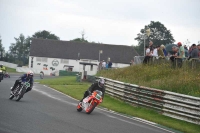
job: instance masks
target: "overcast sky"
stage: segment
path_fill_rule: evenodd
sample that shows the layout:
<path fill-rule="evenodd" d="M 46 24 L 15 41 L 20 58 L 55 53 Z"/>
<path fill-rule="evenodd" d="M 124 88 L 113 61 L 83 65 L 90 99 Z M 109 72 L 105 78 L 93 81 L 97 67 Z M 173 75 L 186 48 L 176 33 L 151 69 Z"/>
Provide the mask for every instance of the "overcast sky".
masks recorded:
<path fill-rule="evenodd" d="M 0 34 L 4 48 L 8 52 L 10 44 L 15 42 L 14 37 L 18 37 L 21 33 L 26 36 L 31 36 L 38 31 L 46 30 L 58 36 L 62 40 L 68 41 L 81 36 L 81 31 L 85 31 L 85 36 L 87 40 L 109 44 L 132 45 L 138 45 L 138 41 L 133 40 L 144 26 L 150 24 L 150 21 L 159 21 L 163 24 L 170 30 L 176 41 L 175 43 L 180 41 L 184 43 L 188 38 L 191 44 L 200 42 L 200 0 L 128 0 L 0 0 Z"/>

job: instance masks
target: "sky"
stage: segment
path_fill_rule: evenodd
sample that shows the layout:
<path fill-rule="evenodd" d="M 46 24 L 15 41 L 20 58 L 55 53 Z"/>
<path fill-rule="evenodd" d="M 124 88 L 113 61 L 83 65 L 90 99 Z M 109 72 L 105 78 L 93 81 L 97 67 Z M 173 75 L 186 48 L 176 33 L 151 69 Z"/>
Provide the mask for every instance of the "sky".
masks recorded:
<path fill-rule="evenodd" d="M 0 34 L 3 46 L 7 52 L 11 43 L 15 43 L 14 37 L 18 38 L 21 33 L 26 37 L 31 36 L 38 31 L 47 30 L 61 38 L 60 40 L 68 41 L 82 36 L 80 32 L 85 31 L 85 38 L 89 41 L 101 42 L 107 44 L 126 45 L 130 46 L 139 44 L 135 39 L 142 28 L 146 25 L 150 24 L 150 21 L 158 21 L 165 25 L 166 28 L 170 30 L 175 39 L 175 43 L 180 42 L 187 45 L 197 44 L 200 40 L 200 0 L 128 0 L 0 0 Z"/>

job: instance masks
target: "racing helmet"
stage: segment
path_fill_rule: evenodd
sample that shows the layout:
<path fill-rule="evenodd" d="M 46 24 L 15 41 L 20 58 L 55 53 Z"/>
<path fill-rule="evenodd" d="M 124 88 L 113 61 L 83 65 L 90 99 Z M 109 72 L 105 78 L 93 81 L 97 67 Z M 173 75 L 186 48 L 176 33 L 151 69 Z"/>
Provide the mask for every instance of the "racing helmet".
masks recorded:
<path fill-rule="evenodd" d="M 32 78 L 33 76 L 33 72 L 30 70 L 27 74 L 28 79 L 29 78 Z"/>
<path fill-rule="evenodd" d="M 105 83 L 105 80 L 102 78 L 101 77 L 98 81 L 98 86 L 101 88 L 103 88 Z"/>

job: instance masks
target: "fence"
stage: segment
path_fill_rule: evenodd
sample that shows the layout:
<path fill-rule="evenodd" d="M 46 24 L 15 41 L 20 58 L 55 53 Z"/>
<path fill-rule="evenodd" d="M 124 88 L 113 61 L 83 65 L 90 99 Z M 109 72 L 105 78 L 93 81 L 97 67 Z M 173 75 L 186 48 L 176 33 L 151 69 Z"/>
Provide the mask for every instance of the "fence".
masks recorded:
<path fill-rule="evenodd" d="M 105 77 L 106 83 L 105 85 L 106 89 L 106 93 L 112 96 L 122 100 L 133 105 L 144 106 L 158 111 L 164 115 L 171 117 L 200 125 L 200 98 L 190 96 L 171 92 L 167 91 L 160 90 L 152 88 L 145 87 L 132 84 L 125 83 L 110 79 L 106 78 Z"/>
<path fill-rule="evenodd" d="M 160 57 L 161 58 L 156 57 L 152 57 L 148 60 L 147 64 L 152 65 L 161 64 L 165 63 L 166 64 L 170 64 L 172 68 L 181 68 L 181 67 L 185 69 L 198 69 L 196 68 L 200 69 L 200 58 L 190 58 L 188 61 L 188 58 L 174 58 L 174 59 L 173 63 L 170 59 L 170 57 L 166 57 L 162 58 Z M 134 59 L 135 64 L 142 64 L 144 59 L 144 56 L 135 56 Z"/>

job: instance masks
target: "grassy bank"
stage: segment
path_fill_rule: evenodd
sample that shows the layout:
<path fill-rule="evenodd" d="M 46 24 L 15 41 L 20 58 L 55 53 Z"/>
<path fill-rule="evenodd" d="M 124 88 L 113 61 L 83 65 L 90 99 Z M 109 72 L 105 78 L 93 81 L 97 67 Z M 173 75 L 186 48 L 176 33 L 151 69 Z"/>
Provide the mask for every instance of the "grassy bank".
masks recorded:
<path fill-rule="evenodd" d="M 16 69 L 11 68 L 7 67 L 6 68 L 6 72 L 11 73 L 16 73 Z"/>
<path fill-rule="evenodd" d="M 124 102 L 111 97 L 107 95 L 106 94 L 103 102 L 100 106 L 107 108 L 114 111 L 132 116 L 141 118 L 157 123 L 173 129 L 188 133 L 196 133 L 200 131 L 200 126 L 195 124 L 193 124 L 179 120 L 164 116 L 152 110 L 140 107 L 134 107 Z M 73 97 L 77 99 L 81 99 L 83 96 L 83 94 L 85 91 L 91 84 L 92 83 L 84 83 L 76 82 L 76 77 L 59 77 L 61 78 L 51 79 L 46 79 L 40 80 L 38 81 L 42 84 L 45 84 L 55 89 Z"/>
<path fill-rule="evenodd" d="M 96 75 L 120 81 L 139 85 L 153 88 L 165 90 L 184 94 L 193 96 L 200 97 L 200 83 L 199 85 L 200 79 L 200 70 L 198 69 L 190 69 L 186 67 L 184 67 L 177 69 L 172 69 L 170 65 L 168 64 L 163 64 L 159 65 L 137 65 L 119 69 L 102 70 Z"/>

